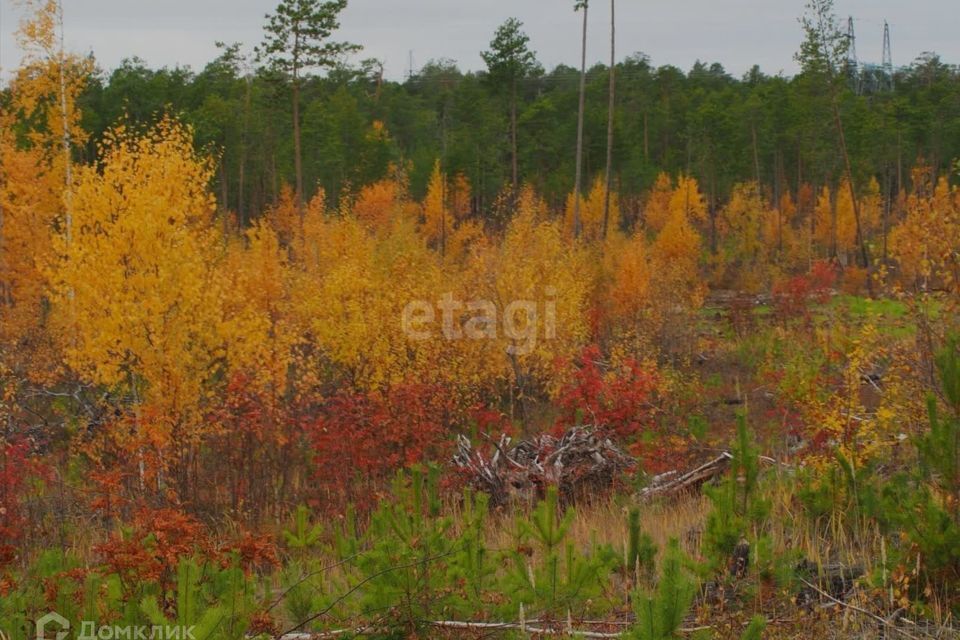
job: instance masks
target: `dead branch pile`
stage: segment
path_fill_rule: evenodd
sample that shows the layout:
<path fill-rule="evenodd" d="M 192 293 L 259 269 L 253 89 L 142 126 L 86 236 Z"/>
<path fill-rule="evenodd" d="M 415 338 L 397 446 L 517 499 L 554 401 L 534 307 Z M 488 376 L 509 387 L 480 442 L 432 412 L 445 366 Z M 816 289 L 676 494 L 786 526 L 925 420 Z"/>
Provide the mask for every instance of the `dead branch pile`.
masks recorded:
<path fill-rule="evenodd" d="M 491 506 L 502 506 L 518 500 L 530 502 L 541 496 L 548 486 L 557 486 L 562 501 L 571 502 L 591 496 L 601 495 L 613 488 L 624 472 L 635 468 L 636 461 L 618 448 L 602 430 L 587 426 L 578 426 L 570 429 L 560 438 L 545 434 L 513 444 L 512 439 L 504 433 L 498 441 L 491 440 L 495 451 L 489 457 L 473 446 L 469 439 L 461 435 L 457 439 L 457 450 L 452 462 L 467 476 L 468 483 L 476 489 L 489 494 Z"/>

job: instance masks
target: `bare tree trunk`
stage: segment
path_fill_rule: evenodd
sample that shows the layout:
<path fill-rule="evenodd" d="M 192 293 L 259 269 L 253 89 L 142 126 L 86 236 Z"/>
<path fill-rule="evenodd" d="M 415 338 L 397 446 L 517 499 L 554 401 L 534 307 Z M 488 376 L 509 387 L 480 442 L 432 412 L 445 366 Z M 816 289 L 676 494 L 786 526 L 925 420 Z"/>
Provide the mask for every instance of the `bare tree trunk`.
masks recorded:
<path fill-rule="evenodd" d="M 226 242 L 229 234 L 229 220 L 228 197 L 228 182 L 225 158 L 222 158 L 219 174 L 220 190 L 220 208 L 223 236 L 224 243 Z"/>
<path fill-rule="evenodd" d="M 517 113 L 517 82 L 515 77 L 512 82 L 511 91 L 511 154 L 512 185 L 513 197 L 515 198 L 519 188 L 518 155 Z"/>
<path fill-rule="evenodd" d="M 761 183 L 760 172 L 760 165 L 758 147 L 758 141 L 755 122 L 751 122 L 752 145 L 755 174 L 755 179 L 758 191 L 760 190 Z"/>
<path fill-rule="evenodd" d="M 903 174 L 902 151 L 902 133 L 898 127 L 897 138 L 897 195 L 903 190 Z"/>
<path fill-rule="evenodd" d="M 841 148 L 849 190 L 852 201 L 856 225 L 856 234 L 860 250 L 860 255 L 864 268 L 869 270 L 870 263 L 861 222 L 860 208 L 853 180 L 851 164 L 846 143 L 844 130 L 840 113 L 838 99 L 834 93 L 832 101 L 834 119 Z M 868 276 L 867 281 L 868 292 L 872 295 L 873 291 L 871 280 Z"/>
<path fill-rule="evenodd" d="M 869 258 L 861 222 L 860 209 L 854 184 L 851 165 L 840 111 L 838 87 L 835 81 L 833 62 L 828 60 L 827 70 L 828 74 L 827 79 L 833 119 L 839 142 L 852 203 L 856 226 L 856 236 L 863 268 L 869 270 L 870 265 Z M 832 51 L 830 44 L 830 35 L 827 31 L 823 16 L 820 15 L 819 33 L 821 44 L 825 51 Z M 867 281 L 868 293 L 872 296 L 873 290 L 872 281 L 868 276 Z M 825 7 L 830 8 L 829 2 Z"/>
<path fill-rule="evenodd" d="M 245 79 L 245 89 L 243 123 L 241 145 L 240 151 L 238 185 L 238 231 L 242 232 L 246 225 L 245 193 L 246 171 L 246 165 L 248 149 L 249 121 L 251 97 L 251 80 L 248 75 Z"/>
<path fill-rule="evenodd" d="M 301 223 L 304 214 L 303 205 L 303 185 L 301 143 L 300 116 L 300 91 L 299 80 L 295 74 L 293 82 L 293 116 L 294 138 L 295 190 L 296 205 L 301 217 Z"/>
<path fill-rule="evenodd" d="M 884 199 L 882 223 L 882 259 L 881 264 L 886 266 L 888 254 L 888 237 L 889 217 L 892 204 L 891 181 L 891 171 L 889 165 L 885 171 L 884 186 Z"/>
<path fill-rule="evenodd" d="M 582 172 L 583 135 L 585 110 L 586 68 L 586 52 L 588 16 L 588 4 L 585 0 L 582 5 L 583 13 L 582 47 L 581 52 L 581 70 L 579 92 L 579 100 L 575 173 L 574 200 L 573 233 L 575 238 L 580 235 L 580 200 Z"/>
<path fill-rule="evenodd" d="M 649 135 L 648 114 L 645 109 L 643 116 L 643 124 L 644 128 L 643 133 L 644 157 L 645 160 L 649 160 Z"/>
<path fill-rule="evenodd" d="M 611 24 L 610 39 L 611 51 L 609 75 L 609 96 L 606 164 L 606 177 L 602 237 L 606 238 L 609 221 L 611 199 L 612 165 L 614 130 L 615 100 L 615 66 L 616 62 L 615 53 L 615 4 L 616 0 L 611 0 Z"/>
<path fill-rule="evenodd" d="M 59 83 L 62 132 L 62 142 L 65 165 L 65 226 L 66 240 L 68 244 L 72 241 L 72 152 L 71 135 L 68 114 L 68 102 L 66 88 L 64 38 L 63 4 L 57 1 L 57 17 L 59 24 Z"/>
<path fill-rule="evenodd" d="M 447 201 L 448 197 L 447 188 L 447 181 L 445 173 L 447 161 L 446 112 L 447 114 L 446 96 L 443 101 L 441 119 L 440 123 L 441 127 L 441 164 L 440 168 L 441 182 L 441 222 L 440 249 L 441 257 L 445 257 L 446 253 L 447 235 Z"/>

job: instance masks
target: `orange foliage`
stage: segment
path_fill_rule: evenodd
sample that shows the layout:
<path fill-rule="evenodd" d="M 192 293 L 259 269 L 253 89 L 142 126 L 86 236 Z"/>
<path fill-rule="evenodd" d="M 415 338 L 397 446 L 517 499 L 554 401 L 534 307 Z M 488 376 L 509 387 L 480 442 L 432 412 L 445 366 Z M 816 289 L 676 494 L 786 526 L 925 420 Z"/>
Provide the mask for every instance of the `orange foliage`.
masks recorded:
<path fill-rule="evenodd" d="M 955 291 L 960 284 L 955 257 L 956 246 L 960 246 L 960 193 L 944 176 L 935 182 L 931 168 L 921 166 L 913 171 L 914 192 L 909 195 L 906 201 L 906 217 L 890 234 L 891 253 L 897 262 L 901 275 L 907 284 L 924 289 L 943 288 Z"/>
<path fill-rule="evenodd" d="M 660 231 L 666 224 L 670 216 L 670 203 L 673 186 L 670 176 L 662 171 L 658 176 L 652 190 L 648 197 L 644 210 L 643 221 L 646 228 L 655 233 Z"/>
<path fill-rule="evenodd" d="M 362 188 L 353 202 L 351 209 L 354 216 L 359 220 L 370 230 L 377 232 L 382 232 L 389 229 L 392 223 L 401 220 L 415 219 L 419 217 L 419 207 L 414 203 L 410 201 L 405 180 L 394 167 L 389 176 Z"/>
<path fill-rule="evenodd" d="M 300 225 L 300 215 L 296 201 L 296 197 L 293 188 L 285 181 L 281 186 L 279 197 L 277 201 L 265 211 L 264 216 L 285 246 L 290 246 L 297 235 Z"/>
<path fill-rule="evenodd" d="M 823 186 L 817 198 L 813 214 L 813 237 L 820 247 L 822 255 L 831 255 L 836 251 L 836 223 L 835 210 L 833 206 L 830 187 Z"/>
<path fill-rule="evenodd" d="M 115 534 L 106 542 L 96 545 L 95 550 L 102 558 L 109 571 L 119 575 L 125 586 L 132 589 L 143 583 L 159 582 L 165 590 L 172 587 L 177 565 L 181 559 L 190 558 L 196 554 L 211 555 L 212 549 L 203 527 L 196 519 L 175 509 L 143 509 L 137 512 L 130 533 Z"/>
<path fill-rule="evenodd" d="M 76 103 L 92 70 L 92 61 L 62 51 L 57 31 L 60 7 L 56 0 L 44 0 L 28 6 L 33 10 L 20 24 L 16 39 L 23 52 L 23 61 L 6 88 L 7 98 L 0 107 L 0 348 L 13 342 L 21 343 L 16 352 L 10 354 L 14 366 L 33 381 L 49 381 L 59 368 L 58 355 L 45 327 L 44 300 L 48 284 L 46 271 L 55 260 L 51 234 L 56 224 L 70 231 L 69 198 L 64 198 L 71 160 L 72 145 L 83 145 L 88 137 L 80 125 L 81 114 Z"/>

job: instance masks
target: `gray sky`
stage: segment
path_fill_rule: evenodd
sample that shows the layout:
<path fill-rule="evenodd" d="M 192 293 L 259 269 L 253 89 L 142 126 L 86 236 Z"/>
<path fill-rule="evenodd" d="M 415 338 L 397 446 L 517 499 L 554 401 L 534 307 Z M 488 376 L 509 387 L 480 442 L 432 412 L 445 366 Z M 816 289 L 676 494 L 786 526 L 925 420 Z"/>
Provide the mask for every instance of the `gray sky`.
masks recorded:
<path fill-rule="evenodd" d="M 364 45 L 363 56 L 385 59 L 388 78 L 399 79 L 405 74 L 411 49 L 416 69 L 430 59 L 451 58 L 466 70 L 484 68 L 479 52 L 486 48 L 497 25 L 512 15 L 523 21 L 539 59 L 548 70 L 560 63 L 578 65 L 580 15 L 573 13 L 573 0 L 351 0 L 342 17 L 339 38 Z M 617 0 L 618 59 L 638 50 L 650 55 L 654 64 L 673 64 L 687 71 L 697 59 L 722 63 L 731 74 L 740 75 L 756 62 L 769 74 L 797 71 L 792 58 L 802 36 L 796 19 L 803 11 L 803 0 L 677 0 L 663 1 Z M 216 56 L 215 40 L 243 42 L 248 49 L 260 42 L 265 13 L 273 9 L 277 0 L 65 0 L 67 48 L 79 53 L 93 51 L 101 66 L 110 70 L 126 57 L 139 56 L 152 66 L 188 65 L 197 71 Z M 883 19 L 890 21 L 894 64 L 905 65 L 925 51 L 937 51 L 947 63 L 960 63 L 959 17 L 956 0 L 835 0 L 838 14 L 856 18 L 857 48 L 861 60 L 880 62 Z M 5 79 L 20 57 L 13 36 L 20 15 L 12 0 L 0 0 L 0 65 Z M 587 62 L 608 59 L 609 2 L 593 0 Z"/>

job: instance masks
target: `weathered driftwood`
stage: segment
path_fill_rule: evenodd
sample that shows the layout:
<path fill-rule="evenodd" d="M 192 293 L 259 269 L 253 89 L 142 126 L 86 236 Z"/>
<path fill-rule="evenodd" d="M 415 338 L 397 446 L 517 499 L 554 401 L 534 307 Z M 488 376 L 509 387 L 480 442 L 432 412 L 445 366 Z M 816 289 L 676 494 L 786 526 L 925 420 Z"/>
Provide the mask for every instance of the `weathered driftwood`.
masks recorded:
<path fill-rule="evenodd" d="M 654 476 L 650 484 L 639 492 L 640 499 L 645 500 L 657 497 L 669 497 L 697 490 L 705 483 L 714 479 L 726 472 L 733 457 L 731 453 L 725 451 L 715 458 L 686 473 L 681 473 L 675 470 Z"/>
<path fill-rule="evenodd" d="M 570 429 L 559 438 L 546 434 L 514 443 L 508 435 L 502 435 L 498 441 L 490 440 L 494 450 L 489 457 L 474 447 L 470 440 L 462 435 L 457 437 L 457 451 L 452 461 L 467 477 L 469 483 L 476 489 L 490 495 L 491 506 L 500 506 L 515 501 L 531 501 L 542 494 L 547 486 L 556 486 L 563 500 L 571 501 L 589 495 L 597 495 L 611 489 L 624 472 L 635 467 L 636 461 L 619 449 L 603 430 L 588 426 L 578 426 Z"/>

